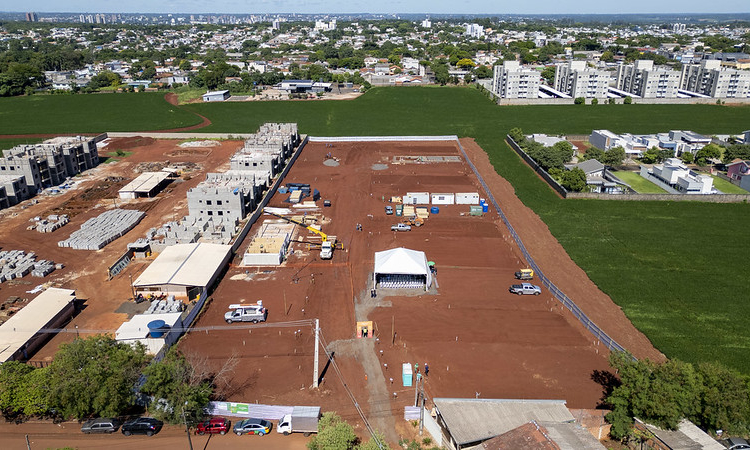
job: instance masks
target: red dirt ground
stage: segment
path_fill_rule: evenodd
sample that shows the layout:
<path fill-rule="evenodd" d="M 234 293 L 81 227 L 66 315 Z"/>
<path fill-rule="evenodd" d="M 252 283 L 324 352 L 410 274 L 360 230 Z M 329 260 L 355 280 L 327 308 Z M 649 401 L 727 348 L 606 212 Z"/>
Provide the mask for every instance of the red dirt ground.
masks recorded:
<path fill-rule="evenodd" d="M 223 141 L 220 146 L 212 147 L 210 155 L 192 155 L 166 156 L 179 148 L 175 140 L 156 140 L 137 138 L 110 139 L 109 145 L 99 150 L 103 160 L 108 153 L 127 148 L 132 154 L 115 163 L 103 164 L 76 178 L 80 185 L 58 196 L 39 195 L 37 205 L 26 202 L 0 212 L 4 226 L 0 229 L 0 248 L 7 250 L 16 249 L 35 252 L 38 259 L 49 259 L 67 266 L 45 278 L 25 277 L 16 282 L 0 284 L 0 301 L 14 295 L 30 299 L 37 295 L 24 292 L 39 284 L 48 283 L 54 286 L 75 289 L 78 297 L 87 299 L 85 309 L 67 326 L 72 331 L 77 324 L 82 335 L 88 330 L 113 333 L 126 318 L 126 314 L 114 312 L 130 297 L 129 276 L 135 278 L 145 267 L 144 262 L 131 264 L 121 276 L 107 282 L 107 269 L 126 249 L 126 244 L 144 235 L 147 230 L 170 220 L 178 219 L 187 213 L 186 191 L 204 179 L 205 173 L 226 166 L 229 158 L 241 144 L 236 141 Z M 112 176 L 125 177 L 123 185 L 137 176 L 134 169 L 141 162 L 196 162 L 200 169 L 189 174 L 190 180 L 181 179 L 170 184 L 162 193 L 151 199 L 119 200 L 116 188 L 105 191 L 103 198 L 85 198 L 106 178 Z M 129 233 L 97 252 L 57 247 L 57 242 L 66 238 L 88 219 L 115 206 L 148 211 L 146 217 Z M 26 229 L 32 217 L 67 212 L 66 207 L 80 213 L 72 218 L 69 224 L 49 234 L 41 234 Z M 60 343 L 72 340 L 75 333 L 64 333 L 56 336 L 33 357 L 35 361 L 51 360 Z"/>
<path fill-rule="evenodd" d="M 348 387 L 373 420 L 392 414 L 399 435 L 408 434 L 408 427 L 401 418 L 403 407 L 412 402 L 413 389 L 400 387 L 400 366 L 405 362 L 431 366 L 426 385 L 427 397 L 461 397 L 565 399 L 572 408 L 594 408 L 603 391 L 591 378 L 593 370 L 608 370 L 607 351 L 546 291 L 539 297 L 518 297 L 507 292 L 514 271 L 522 267 L 515 245 L 496 214 L 470 218 L 467 205 L 440 206 L 440 214 L 431 215 L 424 227 L 398 234 L 389 231 L 396 218 L 384 214 L 385 199 L 411 191 L 448 192 L 482 191 L 466 162 L 452 163 L 391 165 L 379 172 L 370 168 L 375 163 L 388 163 L 394 155 L 461 155 L 454 142 L 390 143 L 336 143 L 332 150 L 321 143 L 309 143 L 285 181 L 309 183 L 334 205 L 320 210 L 330 220 L 322 230 L 338 237 L 348 250 L 336 252 L 332 261 L 321 261 L 301 244 L 295 244 L 296 251 L 282 267 L 274 269 L 232 267 L 213 296 L 213 302 L 196 324 L 200 327 L 224 325 L 223 316 L 231 302 L 262 300 L 269 310 L 269 324 L 320 317 L 323 336 L 332 349 Z M 287 328 L 262 328 L 190 333 L 179 345 L 186 353 L 207 355 L 218 365 L 232 354 L 241 358 L 227 400 L 282 404 L 317 404 L 355 422 L 358 416 L 335 373 L 329 369 L 320 391 L 311 390 L 313 341 L 310 326 Z M 509 184 L 495 173 L 485 153 L 469 139 L 462 142 L 501 203 L 542 267 L 604 328 L 638 356 L 660 357 L 647 340 L 633 328 L 617 307 L 570 260 L 540 219 L 516 198 Z M 368 281 L 372 274 L 374 252 L 401 246 L 422 251 L 439 267 L 437 292 L 420 295 L 380 297 L 370 303 Z M 355 317 L 373 319 L 379 342 L 370 348 L 355 340 Z M 339 168 L 323 165 L 324 155 L 329 151 L 342 160 Z M 279 193 L 271 200 L 271 206 L 288 207 Z M 355 223 L 363 223 L 364 232 L 355 231 Z M 395 324 L 395 341 L 392 345 L 391 324 Z M 308 238 L 304 230 L 298 240 Z"/>

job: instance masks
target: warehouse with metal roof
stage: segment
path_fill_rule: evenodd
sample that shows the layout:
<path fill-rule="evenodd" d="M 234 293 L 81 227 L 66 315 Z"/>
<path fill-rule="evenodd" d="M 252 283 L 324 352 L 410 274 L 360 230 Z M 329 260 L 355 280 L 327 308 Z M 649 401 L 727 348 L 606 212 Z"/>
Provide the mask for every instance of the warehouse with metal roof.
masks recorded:
<path fill-rule="evenodd" d="M 39 332 L 46 328 L 59 328 L 74 314 L 76 297 L 74 290 L 54 288 L 49 288 L 34 299 L 0 326 L 0 362 L 5 362 L 11 360 L 27 360 L 51 335 Z"/>
<path fill-rule="evenodd" d="M 459 449 L 470 447 L 519 427 L 533 420 L 548 423 L 559 423 L 574 422 L 575 418 L 568 409 L 564 400 L 527 400 L 505 399 L 475 399 L 435 398 L 434 403 L 437 416 L 436 420 L 445 438 L 441 443 L 448 448 Z"/>
<path fill-rule="evenodd" d="M 158 172 L 146 172 L 142 173 L 135 179 L 119 190 L 119 195 L 121 199 L 132 199 L 146 197 L 152 197 L 158 194 L 170 181 L 170 173 L 166 171 Z"/>
<path fill-rule="evenodd" d="M 136 295 L 171 295 L 183 299 L 194 299 L 199 297 L 212 286 L 228 262 L 231 256 L 231 246 L 207 243 L 175 244 L 166 248 L 143 272 L 133 283 Z"/>

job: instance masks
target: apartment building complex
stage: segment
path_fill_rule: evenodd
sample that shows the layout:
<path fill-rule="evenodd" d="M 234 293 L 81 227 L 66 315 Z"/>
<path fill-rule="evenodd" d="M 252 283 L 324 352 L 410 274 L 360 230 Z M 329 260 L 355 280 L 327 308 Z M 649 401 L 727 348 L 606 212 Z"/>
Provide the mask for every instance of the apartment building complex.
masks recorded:
<path fill-rule="evenodd" d="M 566 63 L 557 64 L 555 73 L 554 88 L 559 91 L 567 94 L 574 98 L 580 97 L 587 98 L 606 98 L 608 90 L 610 78 L 610 74 L 606 71 L 593 69 L 588 67 L 585 61 L 570 61 Z"/>
<path fill-rule="evenodd" d="M 5 200 L 0 200 L 0 206 L 6 203 L 11 206 L 32 197 L 45 188 L 62 184 L 68 178 L 98 165 L 99 160 L 96 142 L 93 138 L 79 137 L 59 137 L 47 140 L 40 144 L 30 145 L 20 145 L 4 151 L 3 156 L 0 160 L 0 183 L 5 189 Z"/>
<path fill-rule="evenodd" d="M 492 90 L 498 97 L 505 98 L 522 98 L 535 99 L 539 97 L 539 88 L 541 81 L 541 74 L 535 70 L 522 68 L 518 61 L 504 61 L 502 66 L 498 65 L 494 67 Z"/>
<path fill-rule="evenodd" d="M 680 83 L 680 73 L 669 69 L 655 68 L 653 60 L 639 60 L 631 65 L 622 65 L 618 66 L 616 74 L 616 88 L 620 90 L 628 92 L 640 98 L 676 98 Z"/>
<path fill-rule="evenodd" d="M 750 94 L 750 71 L 744 71 L 723 67 L 720 60 L 704 60 L 697 64 L 684 64 L 682 68 L 680 88 L 684 90 L 716 98 L 747 98 Z"/>

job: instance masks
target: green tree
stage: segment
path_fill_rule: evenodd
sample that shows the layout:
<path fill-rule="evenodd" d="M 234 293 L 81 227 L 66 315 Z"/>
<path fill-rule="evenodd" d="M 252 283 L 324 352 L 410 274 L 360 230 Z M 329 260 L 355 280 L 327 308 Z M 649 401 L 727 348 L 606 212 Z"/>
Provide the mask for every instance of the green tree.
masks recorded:
<path fill-rule="evenodd" d="M 147 380 L 141 388 L 141 392 L 151 395 L 157 400 L 154 415 L 169 423 L 179 423 L 182 419 L 183 406 L 188 421 L 194 423 L 200 421 L 203 416 L 203 409 L 207 404 L 213 392 L 212 382 L 215 376 L 203 368 L 194 367 L 179 351 L 172 347 L 161 361 L 149 365 L 144 371 Z"/>
<path fill-rule="evenodd" d="M 110 71 L 102 71 L 91 79 L 87 86 L 93 89 L 98 89 L 102 87 L 115 87 L 121 84 L 121 78 L 119 74 L 114 73 Z"/>
<path fill-rule="evenodd" d="M 713 432 L 720 429 L 735 435 L 747 435 L 750 430 L 748 426 L 750 422 L 750 391 L 744 377 L 737 372 L 715 363 L 700 363 L 697 370 L 702 379 L 702 388 L 699 394 L 700 413 L 690 416 L 691 420 L 703 429 Z"/>
<path fill-rule="evenodd" d="M 644 152 L 640 159 L 642 163 L 649 164 L 657 163 L 659 150 L 657 147 L 653 147 Z"/>
<path fill-rule="evenodd" d="M 597 98 L 592 98 L 591 103 L 591 105 L 598 105 L 599 101 Z"/>
<path fill-rule="evenodd" d="M 474 70 L 474 73 L 478 79 L 484 79 L 491 78 L 493 75 L 493 70 L 488 67 L 483 65 L 479 65 L 481 66 L 477 66 Z"/>
<path fill-rule="evenodd" d="M 685 164 L 689 164 L 693 162 L 694 161 L 694 157 L 693 153 L 689 152 L 683 152 L 680 156 L 680 158 Z"/>
<path fill-rule="evenodd" d="M 148 360 L 144 347 L 140 344 L 133 346 L 117 342 L 110 336 L 99 335 L 87 338 L 77 339 L 70 343 L 62 344 L 53 362 L 49 367 L 49 385 L 55 388 L 50 391 L 50 405 L 59 410 L 64 417 L 74 417 L 80 419 L 95 414 L 103 416 L 117 416 L 134 402 L 134 386 Z"/>
<path fill-rule="evenodd" d="M 581 169 L 577 167 L 563 172 L 562 179 L 562 186 L 569 191 L 578 192 L 583 191 L 586 187 L 586 173 Z"/>
<path fill-rule="evenodd" d="M 554 83 L 556 68 L 553 66 L 548 66 L 543 69 L 541 73 L 541 77 L 547 82 L 547 84 L 551 85 Z"/>
<path fill-rule="evenodd" d="M 512 128 L 509 132 L 509 136 L 518 144 L 521 145 L 522 142 L 525 141 L 525 136 L 522 129 L 517 127 L 514 127 L 516 128 Z"/>
<path fill-rule="evenodd" d="M 709 159 L 718 159 L 721 157 L 722 149 L 721 147 L 715 144 L 708 144 L 696 152 L 694 159 L 697 164 L 701 166 L 705 166 Z"/>
<path fill-rule="evenodd" d="M 586 151 L 583 157 L 584 160 L 589 160 L 594 159 L 600 162 L 603 162 L 605 153 L 603 150 L 596 147 L 589 147 Z"/>
<path fill-rule="evenodd" d="M 356 445 L 354 450 L 390 450 L 390 447 L 387 442 L 384 435 L 375 429 L 374 436 L 367 441 Z"/>
<path fill-rule="evenodd" d="M 461 59 L 456 63 L 456 67 L 469 69 L 474 67 L 475 63 L 469 58 L 465 58 Z"/>
<path fill-rule="evenodd" d="M 610 149 L 605 152 L 604 153 L 603 159 L 599 161 L 608 166 L 612 167 L 617 166 L 622 164 L 624 160 L 626 155 L 625 151 L 622 147 L 618 146 Z"/>
<path fill-rule="evenodd" d="M 601 57 L 600 58 L 601 61 L 606 62 L 613 62 L 614 60 L 614 54 L 610 51 L 608 50 L 603 52 Z"/>
<path fill-rule="evenodd" d="M 43 416 L 49 414 L 52 408 L 56 406 L 51 403 L 51 393 L 53 389 L 51 384 L 50 367 L 32 370 L 23 377 L 16 400 L 15 407 L 18 412 L 26 416 Z M 61 411 L 58 407 L 56 411 Z"/>
<path fill-rule="evenodd" d="M 574 100 L 574 104 L 579 105 L 585 104 L 585 98 L 583 97 L 576 97 Z"/>
<path fill-rule="evenodd" d="M 632 97 L 628 96 L 626 96 L 623 101 L 623 104 L 629 105 L 632 104 Z"/>
<path fill-rule="evenodd" d="M 573 156 L 573 147 L 571 143 L 567 141 L 563 140 L 555 143 L 552 147 L 555 151 L 559 153 L 563 163 L 569 163 Z"/>
<path fill-rule="evenodd" d="M 345 422 L 334 412 L 325 412 L 318 423 L 318 433 L 307 444 L 309 450 L 346 450 L 354 448 L 357 441 L 357 437 L 352 426 Z"/>
<path fill-rule="evenodd" d="M 660 148 L 657 154 L 657 162 L 662 162 L 669 158 L 673 158 L 675 154 L 674 150 L 665 148 Z"/>
<path fill-rule="evenodd" d="M 25 376 L 34 370 L 32 367 L 24 363 L 16 361 L 9 361 L 4 363 L 0 364 L 0 412 L 7 418 L 15 417 L 18 413 L 18 400 L 23 394 L 20 388 L 23 382 Z"/>
<path fill-rule="evenodd" d="M 750 159 L 750 145 L 746 144 L 742 145 L 738 144 L 727 146 L 724 153 L 723 160 L 726 164 L 736 159 L 741 159 L 746 160 Z"/>

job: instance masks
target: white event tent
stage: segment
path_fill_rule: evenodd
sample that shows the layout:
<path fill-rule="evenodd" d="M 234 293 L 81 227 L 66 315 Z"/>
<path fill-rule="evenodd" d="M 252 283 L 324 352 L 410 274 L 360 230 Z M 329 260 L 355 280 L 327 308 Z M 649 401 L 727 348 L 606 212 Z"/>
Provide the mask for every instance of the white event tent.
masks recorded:
<path fill-rule="evenodd" d="M 375 253 L 375 268 L 373 276 L 373 285 L 382 288 L 422 288 L 426 290 L 430 287 L 432 280 L 431 273 L 425 253 L 420 251 L 412 250 L 401 247 Z"/>

